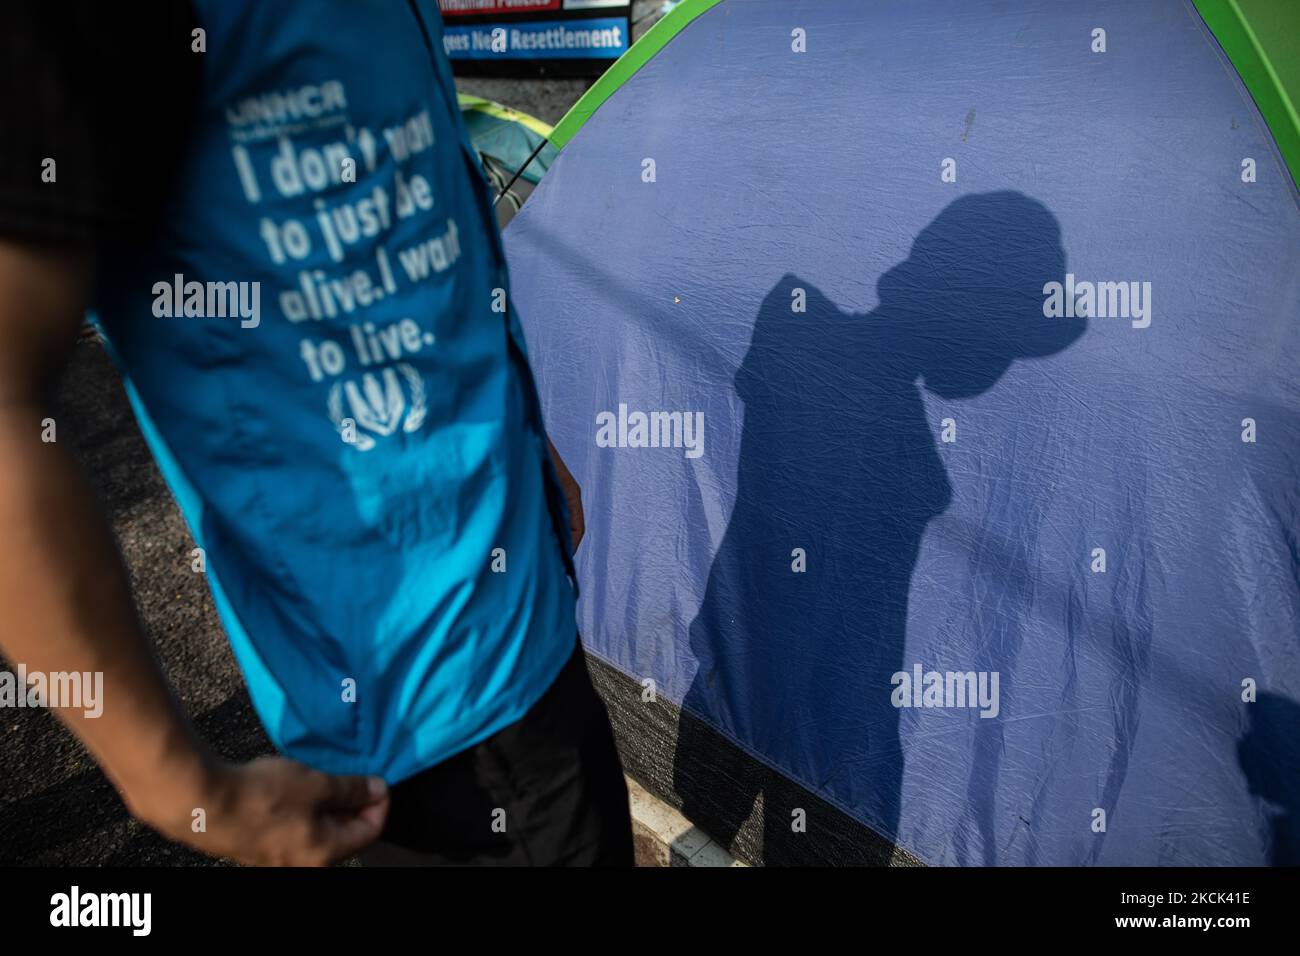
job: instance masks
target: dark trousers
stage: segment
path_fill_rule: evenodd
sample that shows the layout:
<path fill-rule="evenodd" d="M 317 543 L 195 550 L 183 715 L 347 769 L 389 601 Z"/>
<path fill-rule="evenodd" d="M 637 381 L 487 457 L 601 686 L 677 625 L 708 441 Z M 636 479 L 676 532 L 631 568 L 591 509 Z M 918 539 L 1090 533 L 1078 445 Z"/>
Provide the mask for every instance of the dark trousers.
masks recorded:
<path fill-rule="evenodd" d="M 476 745 L 392 787 L 390 812 L 381 841 L 360 855 L 364 865 L 508 865 L 631 866 L 633 855 L 628 796 L 606 708 L 592 686 L 580 643 L 554 683 L 523 718 Z"/>

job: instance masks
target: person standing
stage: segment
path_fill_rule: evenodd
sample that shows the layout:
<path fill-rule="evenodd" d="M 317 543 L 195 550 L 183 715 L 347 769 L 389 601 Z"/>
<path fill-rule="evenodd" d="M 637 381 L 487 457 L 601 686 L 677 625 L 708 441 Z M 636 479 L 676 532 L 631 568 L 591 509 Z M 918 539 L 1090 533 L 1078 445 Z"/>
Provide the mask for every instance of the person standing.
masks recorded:
<path fill-rule="evenodd" d="M 378 863 L 630 864 L 632 855 L 627 796 L 606 712 L 591 685 L 575 628 L 572 548 L 582 534 L 580 492 L 546 435 L 488 194 L 461 122 L 434 0 L 263 4 L 231 0 L 121 6 L 61 0 L 8 5 L 0 50 L 0 372 L 0 650 L 30 670 L 103 672 L 103 716 L 56 710 L 99 762 L 135 816 L 176 841 L 245 863 L 326 864 L 357 854 Z M 109 528 L 68 454 L 42 437 L 51 391 L 88 309 L 101 327 L 142 429 L 200 548 L 211 592 L 259 716 L 281 755 L 235 766 L 215 758 L 193 734 L 146 644 Z M 205 810 L 206 830 L 191 829 L 194 810 Z"/>

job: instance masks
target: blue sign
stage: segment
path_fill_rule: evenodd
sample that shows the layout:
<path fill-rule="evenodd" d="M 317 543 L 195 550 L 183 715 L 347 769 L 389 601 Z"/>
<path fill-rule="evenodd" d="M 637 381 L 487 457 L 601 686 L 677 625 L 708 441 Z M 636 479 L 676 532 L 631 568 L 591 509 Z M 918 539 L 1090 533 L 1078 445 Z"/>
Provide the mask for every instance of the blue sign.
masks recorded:
<path fill-rule="evenodd" d="M 494 23 L 444 27 L 444 48 L 449 58 L 459 60 L 616 59 L 629 49 L 628 21 L 624 18 L 595 18 L 572 20 L 516 23 Z"/>

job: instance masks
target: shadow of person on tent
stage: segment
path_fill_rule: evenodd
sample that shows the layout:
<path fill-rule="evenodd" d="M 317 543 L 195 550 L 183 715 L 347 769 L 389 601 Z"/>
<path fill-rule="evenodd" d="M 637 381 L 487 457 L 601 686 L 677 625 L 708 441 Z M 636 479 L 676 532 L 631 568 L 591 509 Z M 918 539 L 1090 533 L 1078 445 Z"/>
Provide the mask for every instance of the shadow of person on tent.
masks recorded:
<path fill-rule="evenodd" d="M 1251 727 L 1238 743 L 1238 759 L 1252 794 L 1274 806 L 1269 861 L 1274 866 L 1300 866 L 1300 704 L 1277 694 L 1262 693 L 1255 703 L 1248 705 Z"/>
<path fill-rule="evenodd" d="M 1043 317 L 1044 283 L 1064 279 L 1065 261 L 1057 220 L 1043 205 L 1015 191 L 966 196 L 951 203 L 916 237 L 907 260 L 891 268 L 877 283 L 879 306 L 868 314 L 843 313 L 826 294 L 789 274 L 763 300 L 735 385 L 744 407 L 735 505 L 688 639 L 699 665 L 683 707 L 769 760 L 807 788 L 832 799 L 890 840 L 897 834 L 903 764 L 891 676 L 914 665 L 904 655 L 912 572 L 927 523 L 946 509 L 953 493 L 936 445 L 940 422 L 928 420 L 920 388 L 949 400 L 971 399 L 992 387 L 1015 360 L 1058 353 L 1083 333 L 1085 320 Z M 687 816 L 729 847 L 763 794 L 764 858 L 769 864 L 810 860 L 793 831 L 797 798 L 772 772 L 725 746 L 687 714 L 680 722 L 673 780 Z M 963 600 L 930 581 L 913 599 Z M 809 833 L 817 824 L 807 806 Z M 802 553 L 807 570 L 795 571 Z"/>

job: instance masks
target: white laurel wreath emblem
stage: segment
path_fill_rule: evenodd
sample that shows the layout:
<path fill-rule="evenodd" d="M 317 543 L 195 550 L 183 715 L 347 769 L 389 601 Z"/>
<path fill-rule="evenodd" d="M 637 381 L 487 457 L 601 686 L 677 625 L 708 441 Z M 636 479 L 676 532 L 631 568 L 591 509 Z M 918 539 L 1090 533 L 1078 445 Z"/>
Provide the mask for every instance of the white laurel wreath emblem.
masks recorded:
<path fill-rule="evenodd" d="M 399 363 L 397 368 L 406 380 L 410 387 L 411 399 L 410 409 L 402 426 L 404 431 L 408 433 L 416 431 L 420 428 L 426 416 L 427 410 L 424 387 L 422 379 L 412 366 L 406 363 Z"/>
<path fill-rule="evenodd" d="M 385 369 L 378 375 L 368 372 L 362 376 L 360 387 L 355 382 L 333 383 L 327 395 L 328 414 L 337 431 L 347 440 L 344 425 L 344 397 L 351 407 L 354 437 L 350 442 L 360 451 L 371 450 L 377 443 L 375 437 L 393 434 L 399 426 L 403 432 L 410 433 L 419 429 L 427 416 L 427 400 L 423 382 L 417 371 L 407 363 L 399 363 L 394 367 Z M 398 379 L 399 374 L 404 381 L 409 395 L 409 404 Z"/>

